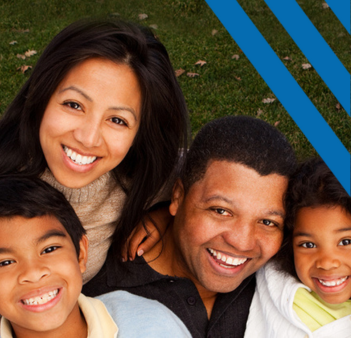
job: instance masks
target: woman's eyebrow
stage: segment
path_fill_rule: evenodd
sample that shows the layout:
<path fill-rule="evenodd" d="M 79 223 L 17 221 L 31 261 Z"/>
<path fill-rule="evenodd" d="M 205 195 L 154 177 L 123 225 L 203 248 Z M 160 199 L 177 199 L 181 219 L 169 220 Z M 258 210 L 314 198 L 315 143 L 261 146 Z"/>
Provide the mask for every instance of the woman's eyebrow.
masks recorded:
<path fill-rule="evenodd" d="M 78 88 L 74 86 L 71 86 L 67 87 L 59 91 L 59 93 L 66 92 L 64 91 L 71 90 L 75 91 L 84 97 L 89 101 L 92 102 L 93 100 L 88 95 Z"/>

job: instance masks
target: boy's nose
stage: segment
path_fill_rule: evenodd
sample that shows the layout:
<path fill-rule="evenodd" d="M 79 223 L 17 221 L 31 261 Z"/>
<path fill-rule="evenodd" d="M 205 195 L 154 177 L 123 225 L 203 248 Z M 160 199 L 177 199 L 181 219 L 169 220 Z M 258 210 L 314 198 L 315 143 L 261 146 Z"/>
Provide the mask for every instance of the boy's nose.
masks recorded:
<path fill-rule="evenodd" d="M 43 278 L 50 275 L 50 270 L 47 266 L 38 265 L 33 262 L 32 264 L 26 264 L 26 265 L 23 270 L 19 276 L 19 281 L 21 284 L 26 283 L 34 283 L 39 281 Z"/>

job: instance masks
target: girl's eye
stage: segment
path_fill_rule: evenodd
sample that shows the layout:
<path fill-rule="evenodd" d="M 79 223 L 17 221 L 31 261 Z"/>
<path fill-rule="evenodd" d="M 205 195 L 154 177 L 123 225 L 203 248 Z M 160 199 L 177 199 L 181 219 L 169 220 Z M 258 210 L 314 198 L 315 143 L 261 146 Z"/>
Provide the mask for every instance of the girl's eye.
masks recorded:
<path fill-rule="evenodd" d="M 15 261 L 13 260 L 4 260 L 6 261 L 1 261 L 0 263 L 0 267 L 8 266 L 9 265 L 15 263 Z"/>
<path fill-rule="evenodd" d="M 82 110 L 80 105 L 78 103 L 74 102 L 66 102 L 63 104 L 73 109 L 78 110 Z"/>
<path fill-rule="evenodd" d="M 110 121 L 116 124 L 121 125 L 127 125 L 125 121 L 117 117 L 114 117 L 110 119 Z"/>
<path fill-rule="evenodd" d="M 344 239 L 340 241 L 339 244 L 339 245 L 344 246 L 351 245 L 351 239 Z"/>
<path fill-rule="evenodd" d="M 44 250 L 43 250 L 42 254 L 45 254 L 50 253 L 58 249 L 59 248 L 61 247 L 58 246 L 51 246 L 49 247 Z"/>
<path fill-rule="evenodd" d="M 314 243 L 310 242 L 307 242 L 302 244 L 299 246 L 306 248 L 316 248 L 316 245 Z"/>

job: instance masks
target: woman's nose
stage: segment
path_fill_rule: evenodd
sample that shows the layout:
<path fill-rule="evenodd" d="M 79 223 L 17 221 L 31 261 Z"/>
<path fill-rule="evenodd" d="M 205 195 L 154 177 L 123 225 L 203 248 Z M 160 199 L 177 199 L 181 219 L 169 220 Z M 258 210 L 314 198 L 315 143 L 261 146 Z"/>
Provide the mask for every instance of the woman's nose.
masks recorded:
<path fill-rule="evenodd" d="M 73 133 L 74 134 L 74 138 L 86 148 L 88 148 L 99 147 L 102 143 L 102 135 L 101 130 L 100 121 L 96 121 L 93 119 L 88 119 L 84 121 L 84 122 L 75 129 Z"/>

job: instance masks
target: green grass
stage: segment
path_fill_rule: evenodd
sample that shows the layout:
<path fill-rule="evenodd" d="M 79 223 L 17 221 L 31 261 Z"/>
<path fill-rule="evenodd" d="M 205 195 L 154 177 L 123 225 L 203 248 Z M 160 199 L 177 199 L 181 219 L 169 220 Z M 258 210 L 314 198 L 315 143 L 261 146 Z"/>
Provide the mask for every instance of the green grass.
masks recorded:
<path fill-rule="evenodd" d="M 258 117 L 272 124 L 279 121 L 277 128 L 285 134 L 294 147 L 299 158 L 315 155 L 315 151 L 277 99 L 273 104 L 262 104 L 263 99 L 274 95 L 207 5 L 204 0 L 130 0 L 78 0 L 1 0 L 0 5 L 0 114 L 2 114 L 21 86 L 30 75 L 30 70 L 23 74 L 16 69 L 23 64 L 34 66 L 40 54 L 52 37 L 71 22 L 84 17 L 100 17 L 119 16 L 128 20 L 148 25 L 157 25 L 156 34 L 166 46 L 175 70 L 181 68 L 187 71 L 178 78 L 188 104 L 193 136 L 208 121 L 221 116 L 236 114 L 257 115 L 258 110 L 263 111 Z M 291 73 L 346 147 L 350 151 L 350 118 L 344 109 L 336 110 L 337 100 L 314 69 L 303 70 L 300 64 L 308 62 L 304 56 L 268 8 L 263 0 L 238 0 L 240 4 L 280 58 L 288 56 L 293 60 L 283 62 Z M 313 0 L 300 0 L 299 4 L 344 65 L 350 72 L 350 37 L 331 10 L 322 10 L 321 1 Z M 29 49 L 37 50 L 38 54 L 25 60 L 17 59 L 16 54 L 23 54 Z M 137 16 L 142 13 L 148 14 L 147 20 L 139 21 Z M 200 75 L 194 78 L 186 77 L 187 72 L 195 72 Z M 204 66 L 194 65 L 197 60 L 204 60 L 208 63 Z M 232 59 L 233 54 L 239 54 L 239 60 Z M 18 41 L 15 46 L 8 43 L 14 40 Z M 217 30 L 216 35 L 212 34 L 212 30 Z"/>

